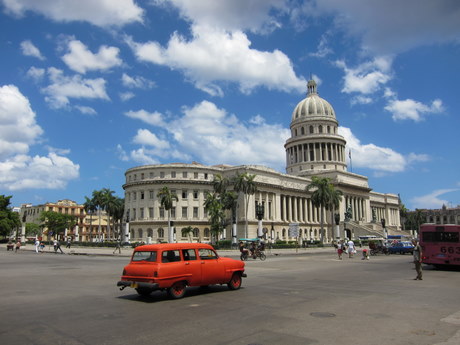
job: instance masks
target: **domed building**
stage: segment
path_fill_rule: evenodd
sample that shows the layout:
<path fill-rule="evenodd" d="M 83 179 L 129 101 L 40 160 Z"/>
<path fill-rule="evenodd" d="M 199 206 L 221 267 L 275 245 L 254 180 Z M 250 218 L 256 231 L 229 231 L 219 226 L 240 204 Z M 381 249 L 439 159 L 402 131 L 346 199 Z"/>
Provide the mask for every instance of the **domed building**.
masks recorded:
<path fill-rule="evenodd" d="M 229 213 L 222 238 L 235 241 L 238 237 L 253 238 L 263 236 L 268 241 L 297 239 L 291 236 L 296 234 L 301 241 L 316 241 L 320 239 L 320 210 L 311 202 L 311 192 L 305 191 L 313 176 L 326 177 L 344 194 L 337 212 L 340 216 L 339 225 L 335 225 L 334 216 L 330 211 L 325 212 L 324 222 L 325 234 L 324 242 L 329 242 L 338 238 L 354 238 L 365 235 L 384 236 L 381 219 L 385 219 L 386 229 L 389 233 L 396 233 L 400 230 L 399 199 L 397 195 L 373 192 L 369 186 L 367 177 L 347 171 L 345 146 L 347 141 L 338 133 L 338 123 L 334 109 L 329 102 L 319 96 L 315 81 L 310 80 L 307 85 L 308 92 L 305 98 L 298 103 L 293 112 L 290 127 L 292 136 L 285 142 L 286 158 L 286 174 L 267 167 L 256 165 L 231 166 L 227 165 L 206 166 L 198 163 L 177 163 L 140 166 L 128 169 L 125 174 L 125 211 L 129 221 L 127 237 L 132 241 L 157 242 L 168 241 L 168 214 L 161 204 L 157 194 L 165 186 L 179 197 L 170 211 L 170 218 L 173 223 L 175 241 L 211 241 L 210 225 L 204 205 L 206 193 L 213 191 L 213 182 L 216 175 L 230 179 L 244 173 L 255 176 L 254 180 L 257 190 L 254 194 L 246 195 L 239 193 L 237 202 L 238 206 L 233 224 Z M 264 210 L 261 233 L 256 208 L 261 204 Z"/>

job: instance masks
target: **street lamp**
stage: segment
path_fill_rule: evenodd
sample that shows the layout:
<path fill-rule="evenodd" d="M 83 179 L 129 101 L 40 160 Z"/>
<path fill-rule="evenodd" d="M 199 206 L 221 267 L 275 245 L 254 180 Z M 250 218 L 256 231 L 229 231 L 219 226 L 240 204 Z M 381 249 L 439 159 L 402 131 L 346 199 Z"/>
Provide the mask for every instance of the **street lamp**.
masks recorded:
<path fill-rule="evenodd" d="M 264 205 L 260 203 L 257 203 L 256 206 L 256 214 L 258 221 L 258 237 L 261 238 L 263 237 L 262 226 L 262 220 L 264 216 Z"/>
<path fill-rule="evenodd" d="M 382 218 L 381 221 L 382 227 L 384 232 L 384 236 L 386 240 L 388 237 L 387 231 L 386 229 L 386 225 L 385 227 L 386 223 L 385 218 Z"/>

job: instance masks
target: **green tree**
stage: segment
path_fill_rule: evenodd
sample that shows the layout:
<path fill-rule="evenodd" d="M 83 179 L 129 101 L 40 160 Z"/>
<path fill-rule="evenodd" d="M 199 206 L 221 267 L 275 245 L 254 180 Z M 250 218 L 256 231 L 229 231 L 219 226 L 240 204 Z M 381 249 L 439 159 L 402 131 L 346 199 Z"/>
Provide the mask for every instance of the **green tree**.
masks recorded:
<path fill-rule="evenodd" d="M 110 216 L 111 218 L 110 209 L 117 207 L 116 206 L 116 198 L 113 193 L 116 193 L 108 188 L 104 188 L 101 190 L 102 194 L 102 201 L 101 208 L 106 212 L 107 220 L 107 237 L 110 241 L 112 238 L 112 236 L 110 224 Z"/>
<path fill-rule="evenodd" d="M 113 231 L 116 235 L 116 239 L 119 241 L 121 240 L 122 230 L 122 221 L 124 213 L 124 200 L 123 198 L 115 197 L 113 201 L 109 203 L 107 210 L 107 211 L 111 218 L 112 219 Z"/>
<path fill-rule="evenodd" d="M 313 176 L 310 184 L 306 186 L 306 191 L 309 192 L 314 191 L 311 195 L 311 200 L 313 205 L 320 208 L 320 239 L 321 243 L 324 243 L 324 210 L 332 205 L 333 201 L 331 200 L 333 199 L 331 194 L 334 189 L 333 185 L 331 183 L 331 179 L 323 177 Z"/>
<path fill-rule="evenodd" d="M 193 242 L 192 237 L 193 231 L 193 227 L 189 225 L 189 226 L 182 228 L 181 232 L 183 237 L 184 235 L 188 237 L 190 243 Z"/>
<path fill-rule="evenodd" d="M 26 226 L 25 233 L 27 237 L 36 236 L 40 236 L 42 231 L 40 230 L 42 230 L 40 226 L 40 225 L 33 223 L 26 223 L 25 226 Z"/>
<path fill-rule="evenodd" d="M 330 192 L 329 190 L 330 195 L 330 199 L 328 204 L 326 207 L 326 209 L 331 211 L 331 224 L 333 225 L 335 224 L 334 213 L 335 215 L 335 210 L 339 208 L 341 200 L 342 200 L 343 193 L 341 190 L 335 189 L 335 186 L 331 183 L 329 184 Z"/>
<path fill-rule="evenodd" d="M 96 210 L 98 214 L 98 221 L 99 219 L 98 226 L 98 238 L 100 241 L 102 234 L 101 226 L 102 218 L 102 209 L 104 202 L 104 195 L 102 190 L 94 190 L 92 193 L 92 202 L 96 208 Z"/>
<path fill-rule="evenodd" d="M 11 196 L 0 195 L 0 235 L 4 237 L 11 235 L 15 229 L 18 229 L 21 224 L 20 218 L 18 212 L 13 212 L 10 206 L 10 202 Z"/>
<path fill-rule="evenodd" d="M 223 227 L 225 219 L 225 215 L 222 201 L 220 199 L 218 194 L 214 192 L 207 192 L 205 197 L 204 206 L 207 212 L 211 228 L 210 229 L 213 241 L 217 239 L 219 234 L 223 231 Z"/>
<path fill-rule="evenodd" d="M 51 234 L 57 239 L 63 232 L 64 234 L 65 229 L 70 229 L 74 227 L 77 222 L 77 218 L 74 216 L 60 213 L 52 211 L 45 211 L 40 215 L 40 219 L 43 227 L 48 229 L 47 233 L 49 238 Z"/>
<path fill-rule="evenodd" d="M 255 194 L 257 187 L 255 181 L 256 175 L 251 175 L 245 172 L 235 176 L 233 180 L 233 187 L 235 192 L 243 194 L 243 201 L 244 205 L 243 205 L 245 212 L 245 237 L 249 236 L 248 235 L 248 209 L 249 199 L 251 195 Z"/>
<path fill-rule="evenodd" d="M 173 242 L 173 233 L 171 228 L 170 211 L 173 206 L 173 202 L 178 200 L 177 194 L 172 192 L 167 186 L 165 186 L 157 193 L 157 197 L 159 198 L 161 206 L 167 211 L 168 215 L 168 242 L 171 243 Z"/>
<path fill-rule="evenodd" d="M 91 199 L 86 196 L 85 197 L 85 201 L 83 205 L 85 212 L 88 216 L 89 213 L 90 219 L 90 228 L 89 226 L 90 237 L 91 239 L 92 233 L 92 218 L 93 214 L 97 211 L 97 206 L 92 198 Z"/>

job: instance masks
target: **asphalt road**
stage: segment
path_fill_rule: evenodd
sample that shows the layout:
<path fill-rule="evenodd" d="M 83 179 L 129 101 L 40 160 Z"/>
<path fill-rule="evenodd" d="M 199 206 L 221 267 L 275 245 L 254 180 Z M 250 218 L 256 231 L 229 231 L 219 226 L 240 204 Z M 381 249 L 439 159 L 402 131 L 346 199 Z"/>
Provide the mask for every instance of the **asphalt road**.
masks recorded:
<path fill-rule="evenodd" d="M 226 286 L 215 286 L 207 289 L 189 288 L 185 298 L 178 300 L 169 300 L 164 292 L 156 292 L 147 298 L 139 298 L 133 289 L 118 290 L 116 283 L 128 258 L 122 257 L 61 255 L 29 252 L 14 253 L 1 249 L 0 254 L 0 343 L 5 344 L 185 344 L 215 345 L 323 344 L 358 345 L 388 344 L 447 345 L 460 344 L 460 271 L 447 271 L 425 268 L 423 281 L 414 281 L 415 273 L 410 256 L 397 255 L 373 257 L 367 262 L 359 258 L 339 260 L 330 255 L 295 255 L 270 257 L 264 262 L 251 260 L 246 263 L 247 276 L 240 290 L 230 292 Z"/>

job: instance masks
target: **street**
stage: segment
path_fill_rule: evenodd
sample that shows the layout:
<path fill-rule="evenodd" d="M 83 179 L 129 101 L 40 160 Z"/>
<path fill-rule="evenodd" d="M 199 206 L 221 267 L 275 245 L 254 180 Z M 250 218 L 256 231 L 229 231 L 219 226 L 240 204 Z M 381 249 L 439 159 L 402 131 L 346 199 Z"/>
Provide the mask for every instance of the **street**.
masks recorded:
<path fill-rule="evenodd" d="M 241 345 L 256 344 L 351 344 L 355 345 L 390 344 L 444 345 L 460 343 L 460 270 L 437 270 L 424 266 L 424 281 L 414 281 L 415 273 L 412 257 L 408 255 L 375 256 L 368 261 L 360 258 L 338 260 L 335 254 L 269 256 L 265 262 L 250 259 L 246 264 L 246 277 L 240 290 L 230 292 L 226 286 L 214 286 L 206 289 L 194 287 L 188 289 L 185 298 L 178 300 L 169 300 L 165 292 L 154 292 L 149 298 L 140 298 L 133 289 L 120 290 L 115 286 L 129 258 L 110 256 L 85 256 L 27 252 L 11 253 L 2 248 L 0 252 L 1 268 L 0 340 L 4 344 L 216 344 Z"/>

